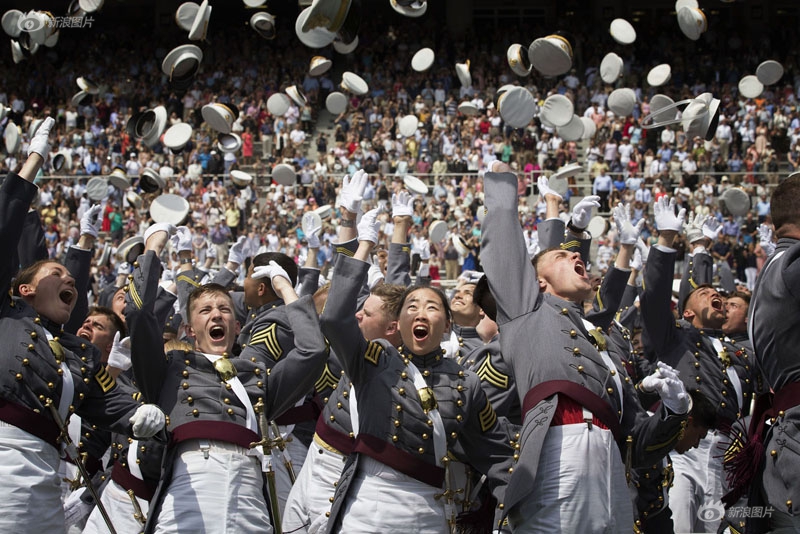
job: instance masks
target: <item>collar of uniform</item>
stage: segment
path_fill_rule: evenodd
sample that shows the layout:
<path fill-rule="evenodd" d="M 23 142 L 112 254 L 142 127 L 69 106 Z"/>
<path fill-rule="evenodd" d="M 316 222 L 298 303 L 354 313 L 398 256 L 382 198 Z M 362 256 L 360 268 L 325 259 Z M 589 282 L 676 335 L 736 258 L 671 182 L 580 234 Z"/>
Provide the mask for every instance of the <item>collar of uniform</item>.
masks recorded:
<path fill-rule="evenodd" d="M 572 313 L 576 313 L 582 318 L 584 314 L 582 303 L 576 303 L 548 293 L 543 293 L 542 296 L 546 304 L 557 310 L 561 313 L 565 315 Z"/>
<path fill-rule="evenodd" d="M 35 310 L 22 299 L 14 297 L 14 306 L 22 310 L 25 315 L 33 318 L 34 322 L 44 328 L 54 336 L 59 336 L 63 334 L 63 325 L 55 322 L 38 314 Z"/>
<path fill-rule="evenodd" d="M 466 327 L 454 324 L 452 324 L 451 328 L 456 335 L 460 338 L 476 338 L 480 337 L 475 327 Z"/>
<path fill-rule="evenodd" d="M 728 334 L 728 337 L 732 340 L 738 342 L 750 340 L 749 339 L 747 332 L 745 331 L 746 332 L 741 332 L 730 334 Z"/>
<path fill-rule="evenodd" d="M 405 359 L 410 360 L 413 364 L 419 368 L 422 367 L 430 367 L 434 365 L 442 359 L 444 353 L 442 349 L 437 349 L 424 355 L 417 355 L 411 352 L 408 348 L 403 345 L 399 349 L 400 355 Z"/>
<path fill-rule="evenodd" d="M 722 330 L 706 328 L 697 329 L 700 334 L 708 337 L 715 338 L 722 340 L 727 336 Z"/>
<path fill-rule="evenodd" d="M 254 312 L 257 317 L 271 310 L 276 307 L 284 305 L 284 301 L 281 299 L 276 299 L 261 306 Z"/>

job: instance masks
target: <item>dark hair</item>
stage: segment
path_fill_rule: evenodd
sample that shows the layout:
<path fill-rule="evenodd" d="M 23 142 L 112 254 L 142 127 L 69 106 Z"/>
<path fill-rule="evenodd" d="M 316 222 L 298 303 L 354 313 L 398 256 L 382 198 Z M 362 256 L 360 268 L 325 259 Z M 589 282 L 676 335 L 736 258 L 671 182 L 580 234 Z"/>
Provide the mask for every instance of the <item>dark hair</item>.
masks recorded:
<path fill-rule="evenodd" d="M 410 286 L 405 289 L 401 296 L 399 304 L 395 317 L 398 316 L 403 305 L 410 295 L 420 290 L 429 290 L 435 292 L 441 301 L 448 321 L 451 320 L 451 311 L 447 297 L 441 289 L 433 286 Z"/>
<path fill-rule="evenodd" d="M 286 271 L 290 278 L 291 284 L 293 287 L 297 285 L 298 269 L 297 265 L 293 259 L 287 255 L 279 252 L 265 252 L 255 256 L 252 260 L 252 265 L 255 267 L 268 265 L 272 261 L 274 261 Z"/>
<path fill-rule="evenodd" d="M 729 295 L 728 294 L 728 298 L 734 298 L 734 297 L 742 299 L 749 307 L 751 300 L 751 295 L 748 293 L 741 291 L 736 291 Z"/>
<path fill-rule="evenodd" d="M 401 285 L 387 283 L 383 282 L 378 284 L 371 289 L 370 294 L 380 298 L 382 300 L 381 311 L 387 316 L 392 319 L 397 319 L 404 300 L 407 293 L 407 288 Z"/>
<path fill-rule="evenodd" d="M 688 303 L 691 297 L 698 291 L 702 289 L 707 288 L 716 289 L 710 284 L 701 284 L 688 293 L 684 299 L 680 304 L 680 314 L 682 315 L 685 310 Z"/>
<path fill-rule="evenodd" d="M 800 176 L 793 176 L 783 181 L 773 192 L 770 203 L 770 214 L 777 233 L 785 225 L 792 224 L 800 226 Z"/>
<path fill-rule="evenodd" d="M 101 315 L 106 317 L 112 324 L 116 332 L 120 332 L 120 338 L 127 337 L 127 329 L 125 324 L 122 320 L 112 309 L 101 306 L 95 306 L 88 311 L 87 318 L 94 315 Z"/>
<path fill-rule="evenodd" d="M 210 283 L 199 287 L 193 290 L 189 295 L 186 308 L 187 318 L 187 322 L 191 322 L 192 311 L 192 307 L 195 301 L 202 296 L 216 294 L 223 295 L 229 299 L 232 304 L 232 299 L 226 288 L 218 284 Z"/>
<path fill-rule="evenodd" d="M 714 428 L 716 424 L 716 409 L 714 404 L 703 394 L 696 390 L 689 391 L 692 401 L 692 408 L 689 415 L 696 424 L 706 428 Z"/>
<path fill-rule="evenodd" d="M 30 265 L 20 270 L 17 274 L 14 281 L 13 292 L 15 296 L 21 296 L 19 289 L 21 285 L 31 284 L 42 267 L 47 264 L 56 264 L 62 266 L 58 261 L 48 258 L 37 261 Z"/>

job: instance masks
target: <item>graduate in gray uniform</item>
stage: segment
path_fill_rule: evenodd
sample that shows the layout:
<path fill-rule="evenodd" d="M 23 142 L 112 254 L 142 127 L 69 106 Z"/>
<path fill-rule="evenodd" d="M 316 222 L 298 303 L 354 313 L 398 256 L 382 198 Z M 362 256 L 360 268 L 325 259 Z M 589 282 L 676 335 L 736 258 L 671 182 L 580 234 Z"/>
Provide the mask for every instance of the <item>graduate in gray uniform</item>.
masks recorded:
<path fill-rule="evenodd" d="M 170 441 L 161 482 L 153 500 L 146 531 L 165 532 L 272 532 L 264 493 L 260 447 L 250 448 L 261 436 L 259 418 L 274 419 L 297 402 L 312 385 L 324 365 L 327 352 L 311 297 L 298 299 L 288 274 L 275 262 L 256 268 L 252 276 L 270 279 L 273 290 L 285 304 L 285 312 L 290 330 L 303 332 L 303 336 L 295 338 L 294 348 L 273 365 L 255 352 L 250 358 L 234 357 L 232 350 L 238 331 L 231 298 L 226 289 L 216 285 L 202 286 L 190 295 L 187 305 L 189 334 L 195 341 L 194 349 L 189 344 L 172 342 L 164 347 L 153 312 L 161 266 L 155 251 L 163 249 L 171 229 L 165 225 L 156 225 L 146 232 L 146 254 L 140 257 L 134 276 L 141 282 L 131 300 L 127 314 L 131 334 L 133 367 L 137 382 L 146 399 L 157 399 L 169 416 L 168 428 Z"/>
<path fill-rule="evenodd" d="M 354 451 L 338 485 L 328 527 L 328 532 L 443 532 L 455 525 L 455 501 L 448 478 L 448 453 L 458 443 L 466 454 L 460 458 L 489 475 L 501 503 L 513 452 L 476 375 L 443 356 L 440 340 L 449 323 L 447 298 L 437 289 L 413 286 L 406 290 L 398 320 L 403 343 L 398 349 L 385 340 L 368 341 L 362 337 L 355 316 L 358 294 L 367 276 L 369 252 L 377 240 L 378 228 L 375 222 L 377 209 L 364 215 L 359 225 L 359 248 L 354 258 L 338 256 L 328 301 L 321 319 L 323 330 L 353 383 L 358 406 L 358 418 L 353 418 L 353 429 L 356 437 Z"/>
<path fill-rule="evenodd" d="M 628 495 L 623 457 L 633 466 L 654 464 L 672 448 L 684 426 L 690 405 L 689 396 L 669 366 L 660 367 L 649 379 L 647 388 L 660 394 L 663 403 L 657 414 L 648 418 L 623 367 L 608 356 L 608 349 L 593 325 L 583 318 L 583 302 L 592 297 L 593 287 L 579 254 L 555 248 L 539 253 L 531 266 L 517 214 L 517 177 L 506 164 L 495 162 L 493 171 L 485 174 L 485 217 L 482 238 L 482 262 L 496 303 L 502 353 L 511 363 L 523 409 L 523 424 L 517 460 L 504 503 L 512 530 L 516 532 L 630 532 L 635 515 Z"/>
<path fill-rule="evenodd" d="M 712 433 L 701 441 L 700 447 L 674 458 L 675 481 L 670 491 L 670 499 L 676 531 L 701 531 L 715 528 L 712 522 L 700 517 L 701 507 L 718 506 L 722 493 L 722 444 L 728 440 L 724 433 L 740 416 L 745 388 L 731 361 L 738 357 L 726 340 L 721 328 L 725 321 L 724 299 L 711 285 L 700 285 L 689 294 L 682 306 L 682 320 L 671 320 L 671 287 L 676 251 L 671 247 L 677 234 L 683 228 L 684 209 L 677 216 L 674 212 L 675 201 L 662 197 L 657 202 L 654 209 L 656 224 L 659 234 L 658 243 L 651 248 L 645 273 L 641 301 L 645 345 L 654 352 L 658 360 L 676 368 L 687 388 L 693 389 L 708 398 L 717 409 L 717 419 Z"/>
<path fill-rule="evenodd" d="M 74 280 L 62 264 L 47 260 L 38 262 L 19 272 L 14 283 L 14 297 L 10 296 L 11 279 L 17 269 L 9 261 L 0 263 L 0 332 L 7 346 L 2 352 L 4 369 L 0 399 L 0 476 L 3 482 L 0 494 L 0 530 L 7 532 L 64 532 L 65 526 L 58 475 L 60 429 L 49 406 L 55 406 L 61 419 L 67 423 L 71 413 L 77 413 L 92 423 L 115 431 L 150 437 L 164 425 L 164 414 L 154 405 L 142 406 L 124 394 L 101 364 L 99 350 L 85 340 L 61 331 L 62 325 L 68 321 L 77 299 Z M 4 250 L 15 250 L 21 237 L 22 223 L 37 189 L 32 183 L 48 152 L 48 137 L 55 120 L 47 117 L 31 141 L 28 157 L 19 174 L 9 174 L 0 190 L 0 246 Z"/>
<path fill-rule="evenodd" d="M 800 361 L 797 357 L 797 349 L 800 345 L 800 227 L 800 176 L 792 176 L 783 181 L 774 191 L 771 198 L 771 216 L 777 240 L 776 249 L 762 270 L 755 287 L 750 308 L 749 327 L 757 364 L 769 387 L 774 393 L 771 397 L 765 396 L 757 402 L 750 429 L 748 444 L 743 451 L 740 466 L 755 475 L 751 491 L 751 504 L 770 506 L 771 516 L 758 521 L 752 518 L 748 521 L 748 532 L 762 532 L 787 533 L 800 531 L 800 454 L 797 445 L 800 439 Z M 735 487 L 742 491 L 750 480 L 740 474 Z"/>

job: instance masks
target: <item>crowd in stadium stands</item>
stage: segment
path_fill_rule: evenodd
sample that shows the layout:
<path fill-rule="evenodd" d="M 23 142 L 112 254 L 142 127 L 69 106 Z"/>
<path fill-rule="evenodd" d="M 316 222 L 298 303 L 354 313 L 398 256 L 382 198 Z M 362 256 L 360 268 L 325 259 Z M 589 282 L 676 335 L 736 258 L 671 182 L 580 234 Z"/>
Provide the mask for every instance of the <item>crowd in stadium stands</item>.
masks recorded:
<path fill-rule="evenodd" d="M 609 38 L 604 24 L 568 21 L 574 36 L 575 68 L 561 78 L 517 77 L 508 67 L 504 52 L 512 42 L 528 43 L 545 28 L 475 28 L 459 38 L 431 30 L 435 21 L 390 20 L 361 27 L 359 48 L 348 56 L 303 48 L 291 31 L 280 31 L 275 41 L 265 41 L 252 32 L 217 33 L 204 51 L 203 67 L 186 93 L 172 93 L 159 65 L 170 45 L 158 38 L 142 38 L 124 27 L 114 34 L 102 34 L 85 50 L 77 37 L 64 37 L 56 51 L 45 50 L 22 64 L 3 68 L 8 75 L 0 93 L 0 102 L 11 109 L 5 121 L 14 120 L 24 134 L 33 119 L 51 115 L 57 118 L 55 150 L 66 151 L 69 161 L 58 173 L 48 163 L 39 181 L 39 205 L 51 257 L 59 257 L 78 237 L 78 220 L 91 203 L 84 192 L 88 176 L 109 174 L 114 166 L 122 166 L 135 188 L 143 168 L 151 167 L 167 180 L 167 191 L 183 195 L 192 206 L 188 225 L 193 229 L 198 260 L 203 262 L 210 251 L 222 263 L 228 243 L 247 234 L 249 247 L 281 250 L 301 260 L 306 250 L 299 222 L 304 211 L 334 204 L 341 177 L 363 167 L 370 175 L 365 206 L 386 203 L 408 173 L 426 178 L 431 193 L 416 202 L 412 240 L 414 256 L 430 257 L 432 278 L 445 278 L 445 262 L 457 260 L 460 269 L 480 269 L 480 222 L 476 216 L 482 197 L 482 174 L 496 158 L 508 163 L 527 179 L 520 185 L 520 219 L 529 234 L 544 214 L 545 204 L 536 196 L 536 177 L 572 162 L 582 163 L 590 186 L 569 189 L 563 211 L 569 211 L 568 198 L 598 192 L 607 206 L 631 201 L 635 220 L 646 217 L 654 199 L 669 193 L 690 210 L 715 216 L 725 224 L 724 235 L 714 247 L 714 258 L 728 262 L 739 279 L 760 260 L 756 226 L 769 216 L 768 190 L 800 165 L 800 73 L 792 57 L 773 45 L 797 40 L 780 27 L 757 46 L 731 29 L 707 33 L 699 43 L 672 37 L 677 28 L 641 27 L 641 37 L 634 46 L 620 47 Z M 492 103 L 497 88 L 508 83 L 526 85 L 539 102 L 555 91 L 573 99 L 576 113 L 591 118 L 598 127 L 593 139 L 566 142 L 536 119 L 524 130 L 507 127 Z M 665 93 L 677 101 L 709 91 L 722 101 L 720 122 L 711 141 L 686 138 L 679 126 L 645 131 L 641 125 L 653 94 Z M 181 154 L 172 154 L 159 143 L 150 148 L 130 136 L 124 128 L 131 113 L 161 104 L 168 108 L 168 126 L 184 120 L 194 127 L 194 137 Z M 130 206 L 121 191 L 114 191 L 105 203 L 103 227 L 113 245 L 148 224 L 147 212 Z M 217 147 L 215 133 L 201 120 L 200 107 L 212 101 L 235 104 L 241 112 L 232 129 L 244 140 L 240 153 L 224 153 Z M 738 96 L 737 81 L 765 58 L 755 52 L 783 62 L 785 77 L 754 100 Z M 350 94 L 348 110 L 330 120 L 324 104 L 345 70 L 356 72 L 369 83 L 369 93 L 361 97 Z M 300 109 L 295 103 L 283 117 L 272 116 L 265 105 L 269 96 L 291 84 L 301 84 L 309 103 Z M 752 213 L 734 219 L 716 201 L 724 188 L 742 184 L 753 199 Z M 426 229 L 434 219 L 442 219 L 468 242 L 470 254 L 460 255 L 451 242 L 430 244 Z M 606 98 L 614 87 L 631 87 L 639 100 L 631 116 L 619 118 L 606 108 Z M 626 61 L 624 75 L 615 86 L 605 84 L 598 75 L 600 59 L 614 50 Z M 103 90 L 88 103 L 77 107 L 70 104 L 77 75 L 89 76 Z M 338 216 L 336 210 L 325 223 L 318 263 L 328 272 Z M 270 184 L 270 168 L 281 161 L 293 164 L 298 174 L 295 188 Z M 650 88 L 643 79 L 649 67 L 670 61 L 673 76 L 665 87 Z M 411 70 L 410 57 L 424 45 L 437 53 L 435 65 L 424 74 Z M 330 56 L 335 67 L 319 78 L 308 75 L 308 59 L 317 52 Z M 597 266 L 601 271 L 613 261 L 615 237 L 612 231 L 602 241 Z M 403 137 L 396 128 L 400 116 L 415 114 L 421 123 L 416 135 Z M 256 176 L 253 186 L 238 190 L 229 180 L 229 170 L 238 168 Z M 470 59 L 473 86 L 461 87 L 452 65 Z M 21 165 L 26 140 L 18 153 L 5 157 L 0 174 Z M 97 270 L 98 285 L 114 280 L 114 259 Z M 474 118 L 460 115 L 457 104 L 470 99 L 481 111 Z M 381 242 L 389 244 L 391 220 L 387 212 Z"/>

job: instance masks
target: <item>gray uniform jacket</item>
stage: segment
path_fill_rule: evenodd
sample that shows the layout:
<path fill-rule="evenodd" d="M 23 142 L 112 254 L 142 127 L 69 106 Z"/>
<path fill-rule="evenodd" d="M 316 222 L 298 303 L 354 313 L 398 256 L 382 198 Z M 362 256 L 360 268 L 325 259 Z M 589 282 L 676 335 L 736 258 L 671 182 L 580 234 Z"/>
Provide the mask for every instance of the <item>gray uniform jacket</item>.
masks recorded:
<path fill-rule="evenodd" d="M 74 384 L 74 389 L 69 403 L 72 411 L 99 427 L 123 433 L 130 433 L 129 419 L 139 405 L 123 393 L 101 363 L 101 355 L 97 348 L 85 340 L 61 330 L 61 326 L 43 317 L 23 301 L 9 296 L 11 280 L 17 269 L 9 255 L 6 261 L 0 262 L 0 336 L 6 347 L 0 354 L 4 371 L 0 377 L 0 403 L 10 402 L 36 412 L 27 419 L 35 419 L 40 426 L 54 426 L 49 408 L 44 407 L 46 400 L 50 398 L 57 407 L 63 394 L 63 380 L 56 354 L 49 343 L 45 331 L 57 338 L 63 350 L 63 359 L 68 365 Z M 20 239 L 23 219 L 38 188 L 12 172 L 0 187 L 0 250 L 15 250 Z"/>
<path fill-rule="evenodd" d="M 683 306 L 688 295 L 699 286 L 704 285 L 711 285 L 713 282 L 713 259 L 710 254 L 701 252 L 693 255 L 687 255 L 679 289 L 679 306 Z M 679 309 L 681 314 L 683 309 Z"/>
<path fill-rule="evenodd" d="M 432 437 L 433 424 L 424 411 L 404 360 L 410 359 L 423 375 L 435 398 L 443 421 L 449 450 L 460 443 L 467 456 L 461 460 L 488 475 L 498 501 L 502 502 L 513 451 L 508 443 L 508 433 L 498 425 L 498 418 L 481 387 L 479 378 L 473 373 L 465 370 L 453 360 L 444 358 L 439 349 L 428 355 L 414 355 L 401 349 L 401 353 L 384 340 L 369 342 L 363 338 L 355 318 L 357 295 L 366 278 L 369 264 L 339 255 L 328 301 L 321 318 L 322 328 L 333 349 L 341 358 L 345 371 L 354 384 L 360 408 L 359 413 L 360 432 L 356 439 L 355 450 L 385 462 L 384 458 L 360 448 L 360 444 L 372 449 L 389 447 L 414 463 L 425 462 L 433 473 L 437 469 Z M 329 531 L 333 531 L 359 460 L 354 461 L 346 467 L 337 489 L 329 523 Z M 403 466 L 392 465 L 396 469 L 403 471 Z"/>
<path fill-rule="evenodd" d="M 521 406 L 516 386 L 510 364 L 503 357 L 498 334 L 488 343 L 480 346 L 463 356 L 459 356 L 458 361 L 465 369 L 475 372 L 481 381 L 481 385 L 498 416 L 507 418 L 514 425 L 521 425 Z"/>
<path fill-rule="evenodd" d="M 750 321 L 751 337 L 756 353 L 757 363 L 767 383 L 777 394 L 788 385 L 800 382 L 800 359 L 798 355 L 800 340 L 800 241 L 792 238 L 780 238 L 777 243 L 775 252 L 760 274 L 750 306 Z M 782 408 L 783 416 L 779 415 L 767 432 L 765 440 L 764 467 L 762 485 L 767 502 L 777 510 L 797 516 L 800 511 L 800 406 L 790 401 L 794 406 Z"/>
<path fill-rule="evenodd" d="M 497 304 L 497 319 L 503 356 L 510 362 L 524 412 L 524 397 L 533 387 L 552 381 L 567 381 L 586 389 L 599 399 L 603 406 L 587 407 L 593 411 L 602 408 L 616 414 L 624 413 L 619 425 L 624 436 L 633 436 L 632 458 L 634 466 L 653 464 L 672 448 L 687 417 L 667 413 L 662 409 L 658 416 L 649 417 L 640 405 L 632 384 L 622 365 L 622 357 L 611 357 L 618 369 L 610 369 L 606 366 L 582 321 L 582 306 L 551 295 L 540 293 L 535 270 L 529 261 L 517 212 L 517 179 L 513 173 L 485 173 L 485 206 L 487 211 L 482 234 L 483 266 Z M 506 511 L 527 498 L 534 490 L 541 447 L 558 403 L 558 396 L 554 394 L 539 402 L 523 416 L 519 460 L 506 493 Z M 622 376 L 623 391 L 618 391 L 613 373 Z"/>
<path fill-rule="evenodd" d="M 680 371 L 680 376 L 688 390 L 696 390 L 708 398 L 717 408 L 717 428 L 725 428 L 738 418 L 740 410 L 734 389 L 725 370 L 729 363 L 723 362 L 713 344 L 711 337 L 725 337 L 720 331 L 699 330 L 684 320 L 675 321 L 670 308 L 672 274 L 674 268 L 675 252 L 665 252 L 652 246 L 644 278 L 644 290 L 640 301 L 645 333 L 650 347 L 658 359 Z"/>
<path fill-rule="evenodd" d="M 143 262 L 144 256 L 140 256 L 134 277 L 143 279 L 141 292 L 126 313 L 131 339 L 131 354 L 136 382 L 148 402 L 157 402 L 168 416 L 168 432 L 173 444 L 192 437 L 229 441 L 246 447 L 259 439 L 259 433 L 246 428 L 247 410 L 229 384 L 221 380 L 212 363 L 186 343 L 174 342 L 163 344 L 153 310 L 161 267 L 158 261 Z M 231 357 L 231 361 L 252 405 L 263 399 L 265 414 L 271 421 L 293 406 L 313 384 L 327 357 L 327 349 L 319 327 L 318 318 L 310 297 L 303 298 L 283 308 L 289 328 L 305 333 L 295 340 L 292 351 L 271 365 L 259 351 L 247 357 Z M 164 465 L 166 469 L 161 478 L 147 526 L 149 531 L 155 524 L 163 492 L 171 478 L 171 458 L 174 448 L 170 448 Z M 155 259 L 153 251 L 145 254 Z"/>

